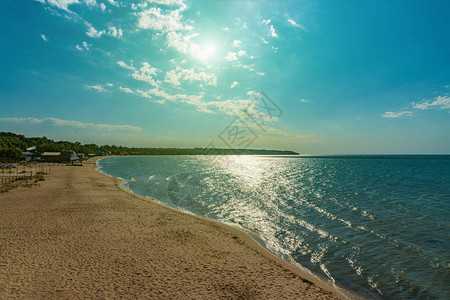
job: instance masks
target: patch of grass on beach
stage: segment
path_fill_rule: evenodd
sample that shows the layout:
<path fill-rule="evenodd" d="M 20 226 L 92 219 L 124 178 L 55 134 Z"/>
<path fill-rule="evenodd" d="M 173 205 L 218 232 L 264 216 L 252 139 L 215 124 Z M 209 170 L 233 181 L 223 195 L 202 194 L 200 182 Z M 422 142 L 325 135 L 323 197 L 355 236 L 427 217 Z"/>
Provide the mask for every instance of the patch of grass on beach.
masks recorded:
<path fill-rule="evenodd" d="M 25 187 L 30 188 L 39 184 L 40 182 L 45 180 L 45 176 L 43 176 L 48 174 L 46 173 L 39 173 L 30 178 L 18 178 L 14 181 L 3 185 L 0 189 L 0 193 L 4 193 L 16 188 L 21 187 Z"/>

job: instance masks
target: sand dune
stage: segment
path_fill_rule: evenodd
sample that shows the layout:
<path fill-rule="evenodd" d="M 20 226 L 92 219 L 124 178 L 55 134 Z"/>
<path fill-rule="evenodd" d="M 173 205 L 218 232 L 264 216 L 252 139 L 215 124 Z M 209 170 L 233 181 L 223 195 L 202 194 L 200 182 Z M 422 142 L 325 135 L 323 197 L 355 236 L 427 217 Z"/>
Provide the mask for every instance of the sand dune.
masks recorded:
<path fill-rule="evenodd" d="M 299 299 L 303 298 L 320 299 L 333 299 L 341 297 L 337 292 L 270 254 L 244 233 L 234 228 L 209 220 L 188 215 L 149 201 L 138 198 L 120 189 L 116 180 L 98 173 L 94 168 L 94 160 L 82 166 L 55 166 L 40 185 L 29 188 L 20 188 L 0 195 L 0 299 L 23 298 L 152 298 L 251 299 Z"/>

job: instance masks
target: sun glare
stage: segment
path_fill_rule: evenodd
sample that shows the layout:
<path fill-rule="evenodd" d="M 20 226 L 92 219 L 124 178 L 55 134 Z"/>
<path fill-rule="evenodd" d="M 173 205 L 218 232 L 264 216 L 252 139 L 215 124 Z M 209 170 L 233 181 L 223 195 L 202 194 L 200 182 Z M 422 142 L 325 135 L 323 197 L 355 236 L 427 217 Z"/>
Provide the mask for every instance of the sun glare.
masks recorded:
<path fill-rule="evenodd" d="M 215 46 L 211 44 L 207 44 L 205 48 L 205 52 L 208 57 L 214 56 L 215 52 Z"/>
<path fill-rule="evenodd" d="M 210 43 L 209 44 L 205 44 L 202 48 L 202 52 L 201 59 L 204 60 L 208 60 L 214 58 L 214 57 L 216 54 L 216 48 L 214 44 Z"/>

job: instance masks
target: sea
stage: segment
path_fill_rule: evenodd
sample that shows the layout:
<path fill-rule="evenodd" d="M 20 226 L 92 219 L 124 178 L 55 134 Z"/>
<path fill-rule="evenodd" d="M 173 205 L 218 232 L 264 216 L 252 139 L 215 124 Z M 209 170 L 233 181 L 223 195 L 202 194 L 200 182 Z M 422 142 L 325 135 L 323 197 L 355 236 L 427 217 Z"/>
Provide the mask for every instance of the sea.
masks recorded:
<path fill-rule="evenodd" d="M 253 236 L 266 248 L 279 257 L 308 271 L 324 281 L 367 298 L 376 299 L 450 299 L 450 155 L 376 155 L 334 156 L 208 156 L 198 155 L 194 156 L 140 156 L 104 158 L 98 161 L 99 170 L 108 175 L 122 179 L 122 186 L 138 195 L 183 211 L 238 226 Z"/>

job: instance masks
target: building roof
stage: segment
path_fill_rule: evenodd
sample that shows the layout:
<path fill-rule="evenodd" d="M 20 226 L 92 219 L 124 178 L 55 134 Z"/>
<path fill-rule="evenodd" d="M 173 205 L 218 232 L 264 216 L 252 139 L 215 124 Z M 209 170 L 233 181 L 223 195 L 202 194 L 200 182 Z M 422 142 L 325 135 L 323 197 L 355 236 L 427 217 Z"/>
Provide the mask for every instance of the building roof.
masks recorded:
<path fill-rule="evenodd" d="M 42 156 L 57 156 L 61 155 L 61 152 L 45 152 L 40 155 Z"/>

